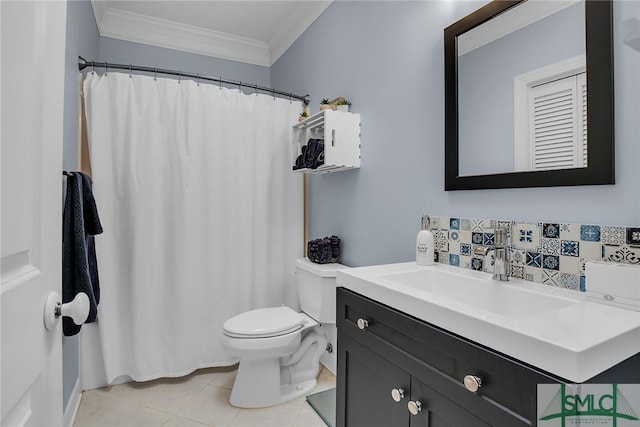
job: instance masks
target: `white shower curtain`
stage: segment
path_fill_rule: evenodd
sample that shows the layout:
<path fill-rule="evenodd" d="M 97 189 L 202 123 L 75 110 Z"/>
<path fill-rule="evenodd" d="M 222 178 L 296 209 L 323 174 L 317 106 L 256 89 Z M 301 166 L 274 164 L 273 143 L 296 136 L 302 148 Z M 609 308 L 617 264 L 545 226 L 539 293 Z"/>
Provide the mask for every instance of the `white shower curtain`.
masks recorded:
<path fill-rule="evenodd" d="M 294 285 L 295 258 L 302 256 L 302 178 L 291 171 L 290 145 L 293 124 L 301 110 L 301 103 L 256 94 L 244 95 L 238 90 L 193 82 L 118 73 L 100 76 L 90 72 L 83 83 L 95 196 L 105 232 L 96 241 L 101 290 L 97 321 L 108 383 L 125 374 L 138 382 L 164 376 L 180 376 L 202 367 L 227 365 L 234 362 L 221 346 L 222 323 L 232 315 L 254 308 L 284 304 L 297 308 L 297 296 Z"/>

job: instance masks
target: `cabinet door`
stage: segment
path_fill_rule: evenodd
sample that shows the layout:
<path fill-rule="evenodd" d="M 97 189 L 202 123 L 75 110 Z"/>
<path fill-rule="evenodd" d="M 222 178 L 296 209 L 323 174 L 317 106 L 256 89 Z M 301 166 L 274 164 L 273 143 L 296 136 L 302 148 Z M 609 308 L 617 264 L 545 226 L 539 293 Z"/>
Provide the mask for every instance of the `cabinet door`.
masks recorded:
<path fill-rule="evenodd" d="M 337 395 L 337 427 L 407 427 L 409 423 L 409 413 L 407 407 L 410 385 L 410 376 L 399 368 L 365 347 L 347 335 L 339 334 L 338 382 Z M 405 397 L 398 402 L 394 401 L 391 393 L 394 388 L 404 390 Z"/>
<path fill-rule="evenodd" d="M 422 383 L 413 376 L 411 379 L 411 401 L 421 403 L 421 411 L 416 415 L 411 415 L 410 427 L 490 427 L 490 425 L 479 419 L 466 409 L 459 406 L 454 402 L 450 400 L 433 389 Z"/>

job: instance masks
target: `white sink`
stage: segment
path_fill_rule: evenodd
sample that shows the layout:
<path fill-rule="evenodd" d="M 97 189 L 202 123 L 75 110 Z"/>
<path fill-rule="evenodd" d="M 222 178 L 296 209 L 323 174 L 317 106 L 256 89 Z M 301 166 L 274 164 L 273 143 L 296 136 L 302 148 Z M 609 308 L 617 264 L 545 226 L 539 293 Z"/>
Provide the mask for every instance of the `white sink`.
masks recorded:
<path fill-rule="evenodd" d="M 544 314 L 580 302 L 574 298 L 531 291 L 528 287 L 518 286 L 510 282 L 501 282 L 490 280 L 489 276 L 483 277 L 475 277 L 436 268 L 430 268 L 379 276 L 382 279 L 401 284 L 415 289 L 416 294 L 421 293 L 425 298 L 427 293 L 451 300 L 452 303 L 457 304 L 471 306 L 476 310 L 489 312 L 497 315 L 520 319 Z"/>
<path fill-rule="evenodd" d="M 640 351 L 640 313 L 586 301 L 584 293 L 516 279 L 505 282 L 493 281 L 490 274 L 440 264 L 430 267 L 423 267 L 412 262 L 339 270 L 337 278 L 338 284 L 394 308 L 551 373 L 572 382 L 582 383 Z"/>

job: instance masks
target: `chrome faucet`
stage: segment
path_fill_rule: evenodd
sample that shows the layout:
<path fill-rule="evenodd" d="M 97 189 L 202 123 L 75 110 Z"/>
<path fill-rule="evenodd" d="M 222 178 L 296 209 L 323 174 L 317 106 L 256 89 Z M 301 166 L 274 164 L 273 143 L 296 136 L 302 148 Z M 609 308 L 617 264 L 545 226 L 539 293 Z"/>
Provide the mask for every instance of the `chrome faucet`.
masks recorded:
<path fill-rule="evenodd" d="M 509 263 L 507 253 L 507 229 L 503 227 L 495 228 L 494 254 L 495 259 L 494 264 L 494 273 L 492 279 L 502 281 L 508 281 L 508 271 Z"/>

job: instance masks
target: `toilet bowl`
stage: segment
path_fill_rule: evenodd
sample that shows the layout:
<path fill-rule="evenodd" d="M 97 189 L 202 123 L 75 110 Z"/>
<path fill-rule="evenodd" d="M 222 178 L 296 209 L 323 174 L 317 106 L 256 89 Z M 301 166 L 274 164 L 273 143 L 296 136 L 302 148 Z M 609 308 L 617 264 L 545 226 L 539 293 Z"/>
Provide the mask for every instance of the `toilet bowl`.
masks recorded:
<path fill-rule="evenodd" d="M 239 358 L 239 366 L 230 398 L 231 405 L 246 408 L 254 408 L 275 405 L 306 395 L 316 387 L 320 365 L 319 361 L 327 346 L 327 338 L 319 327 L 323 323 L 335 323 L 335 272 L 345 266 L 338 264 L 327 264 L 320 266 L 312 263 L 307 259 L 298 259 L 296 263 L 296 280 L 302 313 L 285 306 L 262 308 L 239 314 L 227 320 L 223 326 L 223 345 L 230 354 Z"/>

